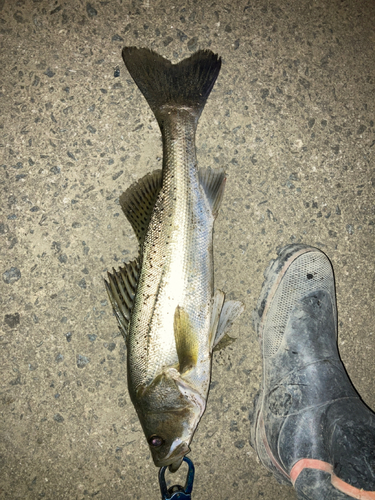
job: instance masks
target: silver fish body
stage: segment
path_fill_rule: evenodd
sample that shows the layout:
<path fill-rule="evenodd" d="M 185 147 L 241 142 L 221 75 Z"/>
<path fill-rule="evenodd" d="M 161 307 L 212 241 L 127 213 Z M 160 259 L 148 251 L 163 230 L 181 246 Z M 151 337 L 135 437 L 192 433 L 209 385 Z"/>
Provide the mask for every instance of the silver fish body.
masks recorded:
<path fill-rule="evenodd" d="M 139 239 L 140 253 L 138 260 L 109 276 L 108 292 L 127 343 L 128 388 L 157 466 L 169 465 L 175 471 L 188 451 L 191 439 L 205 409 L 210 379 L 212 352 L 213 348 L 242 310 L 242 304 L 232 301 L 224 303 L 224 294 L 220 290 L 214 294 L 212 236 L 213 226 L 223 195 L 225 180 L 225 172 L 197 168 L 195 145 L 195 132 L 200 114 L 220 70 L 220 60 L 211 51 L 201 51 L 176 65 L 146 49 L 124 48 L 123 55 L 125 64 L 153 110 L 161 128 L 163 141 L 163 169 L 146 176 L 122 195 L 120 202 Z"/>

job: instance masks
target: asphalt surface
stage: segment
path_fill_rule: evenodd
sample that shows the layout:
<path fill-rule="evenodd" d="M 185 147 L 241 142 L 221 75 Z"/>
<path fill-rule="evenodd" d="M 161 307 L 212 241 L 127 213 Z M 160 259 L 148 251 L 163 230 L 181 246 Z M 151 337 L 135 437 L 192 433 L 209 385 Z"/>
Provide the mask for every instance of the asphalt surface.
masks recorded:
<path fill-rule="evenodd" d="M 276 256 L 276 249 L 294 241 L 319 246 L 333 261 L 337 284 L 340 353 L 353 382 L 365 402 L 375 410 L 374 254 L 375 186 L 374 157 L 375 5 L 372 0 L 219 2 L 121 1 L 0 1 L 0 128 L 1 268 L 0 499 L 159 499 L 157 471 L 126 389 L 126 349 L 110 307 L 103 282 L 106 271 L 137 255 L 137 241 L 119 206 L 118 197 L 132 182 L 161 165 L 161 137 L 155 118 L 121 61 L 121 49 L 126 45 L 152 48 L 175 63 L 198 49 L 209 48 L 223 57 L 222 69 L 199 123 L 196 140 L 199 165 L 226 167 L 228 178 L 224 200 L 215 227 L 215 284 L 231 297 L 245 302 L 246 310 L 231 332 L 238 340 L 215 355 L 207 410 L 193 439 L 191 456 L 196 468 L 194 499 L 295 499 L 292 487 L 280 486 L 259 462 L 249 443 L 251 409 L 261 376 L 261 357 L 251 318 L 269 260 Z"/>

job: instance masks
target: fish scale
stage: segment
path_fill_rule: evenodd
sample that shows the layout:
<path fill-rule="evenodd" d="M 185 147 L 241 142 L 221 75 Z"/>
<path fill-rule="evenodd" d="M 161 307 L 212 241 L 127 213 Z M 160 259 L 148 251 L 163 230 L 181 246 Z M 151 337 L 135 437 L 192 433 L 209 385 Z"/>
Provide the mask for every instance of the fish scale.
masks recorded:
<path fill-rule="evenodd" d="M 210 251 L 210 243 L 214 219 L 202 189 L 199 183 L 195 151 L 193 144 L 196 118 L 187 112 L 181 111 L 169 115 L 170 122 L 165 125 L 163 149 L 164 153 L 162 186 L 144 243 L 142 254 L 141 272 L 129 330 L 129 337 L 134 343 L 132 347 L 131 381 L 135 389 L 139 386 L 152 380 L 162 367 L 178 365 L 178 358 L 175 343 L 173 326 L 174 314 L 177 305 L 184 307 L 191 318 L 194 331 L 201 335 L 199 359 L 208 363 L 208 342 L 209 312 L 213 293 L 212 272 L 212 256 Z M 147 347 L 147 359 L 140 358 L 139 353 Z"/>

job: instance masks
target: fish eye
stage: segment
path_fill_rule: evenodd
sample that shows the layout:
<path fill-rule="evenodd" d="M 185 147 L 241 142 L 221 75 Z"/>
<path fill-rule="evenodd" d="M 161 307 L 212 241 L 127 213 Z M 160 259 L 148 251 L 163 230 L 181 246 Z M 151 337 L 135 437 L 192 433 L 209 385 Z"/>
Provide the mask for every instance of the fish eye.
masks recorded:
<path fill-rule="evenodd" d="M 160 447 L 164 442 L 164 440 L 160 437 L 156 435 L 152 435 L 148 440 L 149 445 L 153 447 Z"/>

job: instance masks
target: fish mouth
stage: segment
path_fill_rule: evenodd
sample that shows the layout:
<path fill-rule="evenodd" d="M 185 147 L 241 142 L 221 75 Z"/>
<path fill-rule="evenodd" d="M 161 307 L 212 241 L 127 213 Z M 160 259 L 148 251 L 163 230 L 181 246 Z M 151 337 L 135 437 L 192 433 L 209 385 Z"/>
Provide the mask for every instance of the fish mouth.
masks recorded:
<path fill-rule="evenodd" d="M 173 472 L 177 471 L 181 464 L 185 455 L 190 452 L 190 449 L 186 442 L 181 442 L 181 443 L 170 452 L 169 452 L 167 456 L 161 459 L 154 459 L 154 462 L 157 467 L 169 466 L 169 471 Z"/>
<path fill-rule="evenodd" d="M 169 465 L 169 471 L 172 473 L 176 472 L 178 470 L 182 463 L 184 457 L 181 457 L 181 458 Z"/>

